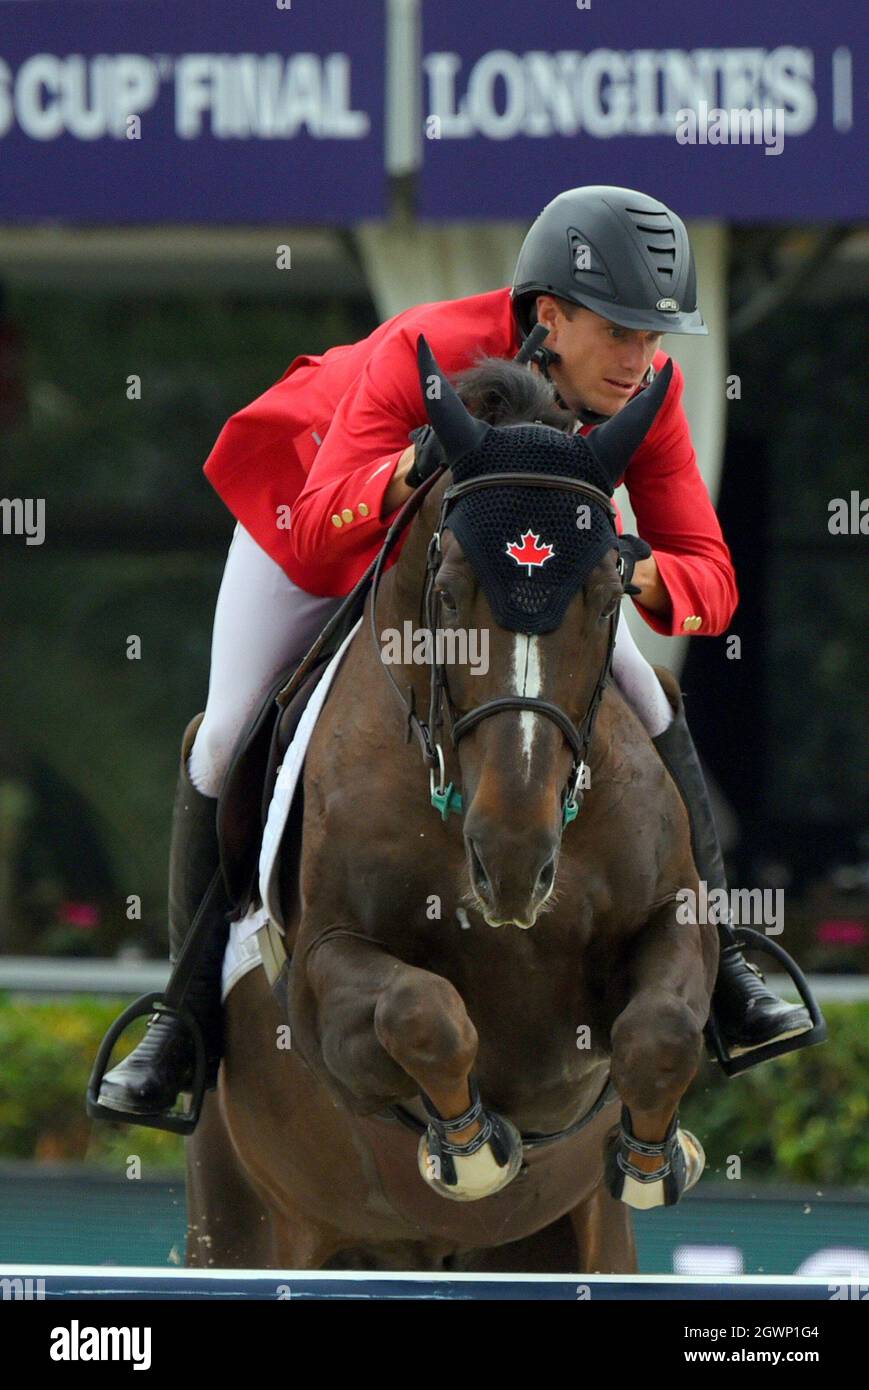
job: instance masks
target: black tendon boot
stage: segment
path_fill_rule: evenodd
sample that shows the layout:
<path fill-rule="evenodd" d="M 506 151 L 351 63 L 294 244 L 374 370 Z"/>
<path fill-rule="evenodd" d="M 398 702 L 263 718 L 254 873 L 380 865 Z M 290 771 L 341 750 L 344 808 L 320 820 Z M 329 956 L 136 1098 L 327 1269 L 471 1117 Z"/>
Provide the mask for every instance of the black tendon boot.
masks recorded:
<path fill-rule="evenodd" d="M 205 1043 L 208 1087 L 215 1085 L 222 1045 L 221 969 L 228 932 L 229 904 L 220 872 L 216 819 L 217 801 L 198 792 L 189 779 L 187 761 L 202 715 L 189 724 L 182 742 L 181 765 L 174 806 L 169 864 L 169 923 L 170 957 L 173 967 L 166 998 L 182 1004 L 198 1023 Z M 154 1117 L 167 1114 L 193 1080 L 196 1051 L 192 1032 L 173 1013 L 154 1013 L 143 1039 L 129 1055 L 103 1077 L 98 1096 L 100 1105 L 121 1112 L 135 1124 L 135 1116 Z"/>
<path fill-rule="evenodd" d="M 821 1040 L 817 1036 L 802 1042 L 789 1041 L 813 1030 L 813 1021 L 806 1007 L 784 1002 L 767 987 L 759 970 L 745 958 L 727 913 L 727 920 L 718 924 L 720 951 L 719 967 L 711 1004 L 711 1014 L 725 1057 L 730 1061 L 761 1049 L 755 1061 L 744 1060 L 737 1069 L 743 1070 L 772 1056 Z M 693 854 L 699 879 L 706 882 L 708 892 L 727 888 L 723 858 L 702 769 L 687 723 L 678 683 L 668 670 L 656 667 L 656 672 L 675 714 L 669 729 L 652 740 L 683 799 L 689 818 Z"/>

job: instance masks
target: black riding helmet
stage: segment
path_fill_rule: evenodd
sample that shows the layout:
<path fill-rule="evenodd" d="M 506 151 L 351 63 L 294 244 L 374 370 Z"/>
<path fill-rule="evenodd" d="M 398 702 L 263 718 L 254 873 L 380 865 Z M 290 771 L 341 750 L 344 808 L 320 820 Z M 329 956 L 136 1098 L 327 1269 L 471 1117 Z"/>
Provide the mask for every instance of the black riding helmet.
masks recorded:
<path fill-rule="evenodd" d="M 603 185 L 591 185 L 564 191 L 544 207 L 528 231 L 518 257 L 511 294 L 516 319 L 526 335 L 534 324 L 532 313 L 537 293 L 549 293 L 587 308 L 626 328 L 665 333 L 706 334 L 708 330 L 697 307 L 695 264 L 686 229 L 681 219 L 661 202 L 635 190 Z"/>

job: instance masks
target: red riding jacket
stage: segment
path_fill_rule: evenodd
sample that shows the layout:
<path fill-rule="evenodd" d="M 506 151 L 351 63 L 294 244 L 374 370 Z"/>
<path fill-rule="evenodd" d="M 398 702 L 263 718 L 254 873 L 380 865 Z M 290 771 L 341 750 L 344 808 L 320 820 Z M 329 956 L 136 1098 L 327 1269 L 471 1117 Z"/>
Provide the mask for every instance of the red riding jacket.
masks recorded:
<path fill-rule="evenodd" d="M 349 592 L 377 552 L 389 523 L 380 511 L 396 462 L 409 443 L 409 432 L 427 420 L 418 376 L 416 340 L 423 331 L 443 372 L 451 376 L 484 355 L 512 359 L 521 343 L 507 288 L 476 296 L 421 305 L 399 313 L 356 344 L 333 347 L 321 356 L 297 356 L 279 381 L 227 421 L 205 465 L 206 475 L 233 514 L 297 585 L 315 595 L 342 596 Z M 683 375 L 676 363 L 670 390 L 648 436 L 632 458 L 624 477 L 641 536 L 652 546 L 660 573 L 672 601 L 672 619 L 666 622 L 638 605 L 647 623 L 657 632 L 720 634 L 728 625 L 738 598 L 731 558 L 699 469 L 682 403 Z M 663 351 L 653 359 L 657 368 L 667 360 Z"/>

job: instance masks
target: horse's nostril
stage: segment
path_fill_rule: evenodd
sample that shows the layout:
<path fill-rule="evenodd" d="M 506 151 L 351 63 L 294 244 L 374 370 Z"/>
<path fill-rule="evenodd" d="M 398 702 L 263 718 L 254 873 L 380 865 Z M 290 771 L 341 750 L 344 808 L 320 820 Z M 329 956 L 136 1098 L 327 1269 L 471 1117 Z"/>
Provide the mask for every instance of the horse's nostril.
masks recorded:
<path fill-rule="evenodd" d="M 471 867 L 474 884 L 477 891 L 490 893 L 490 885 L 488 876 L 473 841 L 469 840 L 469 844 Z"/>
<path fill-rule="evenodd" d="M 538 893 L 543 894 L 548 893 L 552 886 L 554 881 L 555 871 L 555 855 L 543 866 L 538 876 L 537 887 Z"/>

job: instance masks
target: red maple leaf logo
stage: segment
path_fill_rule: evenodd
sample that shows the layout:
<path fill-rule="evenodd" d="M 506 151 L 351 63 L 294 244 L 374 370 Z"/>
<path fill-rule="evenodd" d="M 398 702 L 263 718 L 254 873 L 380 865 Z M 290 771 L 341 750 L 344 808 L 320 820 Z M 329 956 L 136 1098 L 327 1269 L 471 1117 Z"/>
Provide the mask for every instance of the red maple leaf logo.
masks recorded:
<path fill-rule="evenodd" d="M 506 553 L 521 566 L 526 566 L 530 577 L 532 567 L 541 567 L 554 553 L 553 546 L 548 544 L 541 544 L 539 536 L 528 529 L 521 537 L 521 542 L 507 542 Z"/>

